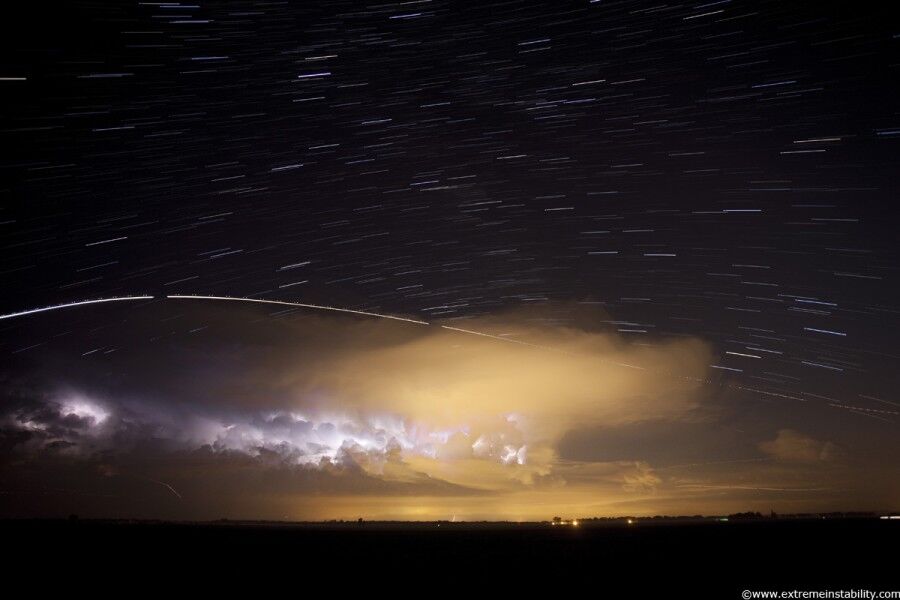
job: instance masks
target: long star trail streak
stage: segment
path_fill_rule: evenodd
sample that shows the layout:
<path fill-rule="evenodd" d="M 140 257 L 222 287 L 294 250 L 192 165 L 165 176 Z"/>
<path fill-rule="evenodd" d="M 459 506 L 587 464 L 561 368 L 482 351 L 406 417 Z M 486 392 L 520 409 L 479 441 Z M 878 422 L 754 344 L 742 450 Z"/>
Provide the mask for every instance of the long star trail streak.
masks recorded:
<path fill-rule="evenodd" d="M 298 302 L 208 295 L 179 295 L 166 295 L 165 299 L 182 300 L 203 300 L 241 302 L 270 305 L 288 306 L 336 312 L 397 321 L 420 325 L 431 326 L 430 322 L 398 316 L 337 307 Z M 154 299 L 154 296 L 129 296 L 122 297 L 88 300 L 56 305 L 1 315 L 0 319 L 7 319 L 72 307 L 121 301 L 130 301 Z M 513 344 L 554 352 L 565 352 L 559 349 L 472 330 L 443 325 L 440 326 L 444 329 L 465 334 L 488 338 L 498 341 Z M 643 369 L 643 367 L 610 361 L 603 361 L 620 366 L 635 369 Z"/>
<path fill-rule="evenodd" d="M 337 307 L 297 302 L 222 296 L 200 295 L 166 295 L 165 299 L 182 300 L 203 300 L 239 302 L 272 305 L 288 306 L 318 310 L 322 310 L 397 321 L 420 325 L 431 326 L 429 322 L 398 316 Z M 154 299 L 153 295 L 124 297 L 81 301 L 2 315 L 0 319 L 6 319 L 71 307 L 120 301 Z M 546 351 L 568 353 L 562 350 L 550 346 L 540 345 L 477 331 L 449 326 L 441 325 L 443 329 L 464 334 L 488 338 L 496 341 L 539 349 Z M 644 370 L 644 367 L 613 361 L 604 360 L 600 362 L 626 368 Z M 678 377 L 670 373 L 669 376 Z"/>
<path fill-rule="evenodd" d="M 414 319 L 365 311 L 298 302 L 257 299 L 223 296 L 185 295 L 167 295 L 166 299 L 191 300 L 214 300 L 253 303 L 261 304 L 278 305 L 331 311 L 405 322 L 421 325 L 431 325 L 428 322 Z"/>
<path fill-rule="evenodd" d="M 167 295 L 164 299 L 183 300 L 203 300 L 241 302 L 258 304 L 288 306 L 318 310 L 322 310 L 397 321 L 426 326 L 433 326 L 429 322 L 398 316 L 337 307 L 298 302 L 210 295 L 182 295 Z M 120 297 L 85 300 L 0 315 L 0 320 L 19 317 L 73 307 L 123 301 L 152 300 L 155 296 L 126 296 Z M 541 345 L 478 331 L 445 325 L 438 325 L 443 329 L 463 334 L 491 339 L 499 342 L 527 347 L 557 353 L 570 354 L 569 352 L 551 346 Z M 689 381 L 703 385 L 713 385 L 712 381 L 682 375 L 656 369 L 648 369 L 637 365 L 602 359 L 600 363 L 631 369 L 643 370 Z M 723 387 L 758 394 L 806 402 L 803 398 L 756 389 L 729 382 L 719 384 Z M 870 413 L 879 413 L 895 415 L 900 414 L 894 411 L 889 411 L 846 406 L 838 403 L 829 403 L 830 407 Z"/>
<path fill-rule="evenodd" d="M 695 3 L 605 0 L 409 0 L 373 4 L 356 0 L 186 2 L 18 2 L 4 12 L 0 77 L 0 249 L 0 519 L 67 515 L 182 520 L 288 519 L 338 521 L 365 519 L 539 520 L 596 516 L 821 514 L 900 510 L 900 236 L 900 110 L 900 30 L 892 3 L 707 0 Z M 798 568 L 789 544 L 767 539 L 777 523 L 766 530 L 744 553 L 712 552 L 708 573 L 731 573 L 730 565 L 783 564 L 787 582 Z M 575 555 L 504 566 L 569 582 L 592 559 Z M 811 538 L 818 567 L 843 545 L 826 533 Z M 882 544 L 871 543 L 866 569 L 893 574 Z M 374 555 L 392 561 L 390 544 L 337 567 L 361 573 Z M 638 580 L 647 578 L 646 548 L 633 563 Z M 417 560 L 446 564 L 422 553 L 399 568 L 414 574 Z M 39 534 L 34 556 L 50 543 Z"/>
<path fill-rule="evenodd" d="M 454 327 L 441 324 L 441 328 L 460 333 L 493 339 L 501 342 L 510 343 L 542 350 L 567 354 L 571 354 L 570 352 L 550 346 L 535 344 L 528 342 L 473 330 Z M 601 360 L 602 363 L 618 366 L 631 369 L 645 370 L 644 367 L 616 361 Z"/>
<path fill-rule="evenodd" d="M 429 322 L 396 316 L 351 309 L 297 302 L 243 298 L 223 296 L 189 295 L 167 295 L 166 299 L 195 300 L 217 300 L 288 306 L 331 311 L 405 322 L 420 325 L 433 325 Z M 443 329 L 465 334 L 483 337 L 506 343 L 515 344 L 553 352 L 565 352 L 560 349 L 513 339 L 477 331 L 449 326 L 441 325 Z M 602 361 L 607 363 L 627 368 L 643 370 L 643 367 L 612 361 Z"/>
<path fill-rule="evenodd" d="M 72 8 L 21 20 L 24 39 L 11 39 L 0 134 L 25 157 L 8 163 L 0 226 L 3 282 L 28 307 L 57 289 L 79 288 L 81 296 L 105 297 L 138 276 L 150 288 L 175 293 L 198 289 L 245 298 L 263 290 L 302 288 L 310 304 L 341 296 L 341 305 L 362 306 L 376 297 L 380 311 L 432 320 L 506 310 L 523 303 L 598 301 L 619 320 L 647 325 L 619 328 L 621 335 L 697 336 L 716 347 L 718 372 L 746 383 L 811 381 L 813 387 L 869 382 L 890 389 L 893 366 L 883 352 L 882 319 L 896 323 L 895 226 L 890 174 L 896 170 L 898 130 L 890 101 L 896 96 L 896 34 L 875 10 L 844 20 L 828 7 L 771 1 L 722 3 L 711 10 L 681 5 L 634 11 L 628 3 L 517 3 L 489 2 L 466 10 L 438 1 L 421 13 L 399 5 L 364 11 L 344 10 L 354 3 L 309 1 L 239 9 L 229 4 L 138 3 L 113 9 L 102 3 L 67 2 Z M 35 54 L 32 44 L 46 45 L 54 22 L 67 31 L 90 31 L 111 44 L 102 50 L 76 43 L 62 53 Z M 753 343 L 775 331 L 791 335 L 762 350 L 749 350 Z M 54 104 L 33 101 L 43 84 L 54 86 Z M 816 357 L 818 343 L 836 343 L 831 357 Z M 790 380 L 765 374 L 776 362 Z M 835 351 L 857 368 L 830 361 Z M 45 211 L 49 198 L 59 199 L 59 210 Z M 38 261 L 37 247 L 55 258 Z"/>
<path fill-rule="evenodd" d="M 154 299 L 154 296 L 127 296 L 123 297 L 104 298 L 79 301 L 68 303 L 55 305 L 0 315 L 0 320 L 4 319 L 8 319 L 51 311 L 81 306 L 116 302 L 146 300 Z"/>
<path fill-rule="evenodd" d="M 184 500 L 183 499 L 182 495 L 171 485 L 162 481 L 150 478 L 145 478 L 151 482 L 162 486 L 169 490 L 170 492 L 180 500 Z"/>
<path fill-rule="evenodd" d="M 498 341 L 508 343 L 554 352 L 559 352 L 568 353 L 564 351 L 553 347 L 535 344 L 523 341 L 478 331 L 454 327 L 445 325 L 441 325 L 440 327 L 447 330 L 465 334 L 488 338 Z"/>

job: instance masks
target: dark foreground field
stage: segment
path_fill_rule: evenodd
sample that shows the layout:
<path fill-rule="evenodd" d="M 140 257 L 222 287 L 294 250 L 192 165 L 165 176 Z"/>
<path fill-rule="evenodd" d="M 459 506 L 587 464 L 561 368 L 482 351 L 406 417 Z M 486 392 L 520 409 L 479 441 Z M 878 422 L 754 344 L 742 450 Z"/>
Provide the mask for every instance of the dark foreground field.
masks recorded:
<path fill-rule="evenodd" d="M 143 586 L 192 585 L 216 587 L 253 584 L 260 593 L 283 585 L 309 591 L 309 585 L 327 584 L 334 592 L 367 586 L 374 593 L 409 585 L 415 581 L 447 593 L 475 581 L 506 590 L 549 586 L 569 590 L 575 584 L 595 598 L 611 588 L 678 593 L 679 597 L 739 598 L 743 589 L 900 589 L 900 521 L 853 519 L 671 524 L 551 526 L 539 524 L 295 524 L 223 523 L 193 524 L 87 521 L 0 521 L 6 573 L 45 585 L 63 582 L 111 583 L 117 577 Z"/>

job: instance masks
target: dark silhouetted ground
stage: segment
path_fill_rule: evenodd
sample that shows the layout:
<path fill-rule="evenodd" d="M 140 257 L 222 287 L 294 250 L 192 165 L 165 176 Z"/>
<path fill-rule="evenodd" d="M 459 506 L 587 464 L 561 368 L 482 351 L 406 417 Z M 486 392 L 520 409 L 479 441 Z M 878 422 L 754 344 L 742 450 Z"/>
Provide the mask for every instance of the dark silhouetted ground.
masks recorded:
<path fill-rule="evenodd" d="M 744 522 L 639 522 L 635 524 L 582 522 L 578 527 L 503 523 L 343 523 L 303 524 L 225 522 L 195 524 L 77 520 L 0 522 L 7 573 L 32 582 L 107 582 L 119 577 L 137 586 L 191 585 L 209 589 L 248 584 L 259 593 L 285 584 L 302 596 L 321 583 L 341 596 L 351 588 L 375 591 L 404 590 L 415 582 L 424 593 L 461 590 L 458 586 L 487 585 L 499 589 L 547 588 L 583 590 L 597 598 L 610 589 L 671 593 L 681 597 L 739 598 L 743 589 L 844 589 L 857 588 L 900 589 L 897 561 L 900 521 L 869 519 L 752 520 Z M 36 581 L 35 573 L 53 575 Z"/>

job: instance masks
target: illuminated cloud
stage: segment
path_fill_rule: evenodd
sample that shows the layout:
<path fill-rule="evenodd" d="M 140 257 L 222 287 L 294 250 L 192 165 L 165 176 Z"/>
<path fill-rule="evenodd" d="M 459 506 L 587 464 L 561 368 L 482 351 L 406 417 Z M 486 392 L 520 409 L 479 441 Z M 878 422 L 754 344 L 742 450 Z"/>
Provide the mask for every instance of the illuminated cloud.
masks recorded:
<path fill-rule="evenodd" d="M 60 415 L 65 417 L 74 416 L 89 421 L 91 425 L 101 425 L 109 416 L 109 412 L 100 405 L 85 398 L 76 396 L 71 398 L 65 399 L 60 406 Z"/>
<path fill-rule="evenodd" d="M 137 344 L 95 360 L 62 347 L 16 377 L 0 417 L 4 480 L 15 490 L 55 489 L 66 498 L 36 500 L 25 493 L 4 496 L 7 514 L 42 514 L 39 507 L 70 506 L 85 514 L 115 514 L 185 518 L 477 518 L 535 519 L 557 514 L 642 514 L 756 509 L 754 494 L 800 495 L 838 493 L 837 472 L 808 472 L 793 465 L 832 464 L 837 446 L 784 428 L 773 441 L 770 426 L 756 437 L 717 424 L 733 399 L 708 383 L 709 348 L 697 339 L 677 338 L 636 345 L 586 319 L 580 326 L 562 326 L 528 313 L 465 321 L 458 330 L 334 316 L 308 315 L 259 320 L 257 313 L 231 307 L 203 313 L 205 333 L 160 345 Z"/>
<path fill-rule="evenodd" d="M 503 319 L 467 320 L 466 332 L 440 327 L 421 328 L 367 320 L 315 316 L 291 319 L 269 338 L 258 336 L 233 351 L 211 342 L 199 365 L 194 348 L 188 365 L 149 354 L 120 358 L 139 368 L 120 387 L 104 387 L 89 377 L 80 381 L 63 380 L 62 368 L 51 367 L 40 376 L 44 389 L 29 401 L 8 407 L 4 420 L 7 429 L 25 437 L 11 451 L 28 458 L 62 451 L 85 460 L 142 452 L 149 442 L 168 452 L 193 452 L 203 448 L 222 455 L 238 455 L 287 468 L 333 471 L 347 468 L 384 482 L 407 483 L 426 479 L 488 494 L 566 483 L 559 473 L 557 442 L 572 427 L 599 424 L 615 426 L 648 418 L 675 418 L 698 405 L 707 358 L 706 346 L 695 340 L 662 341 L 652 346 L 629 345 L 613 334 L 577 328 L 526 324 L 517 314 Z M 647 474 L 623 477 L 620 489 L 644 489 L 654 484 Z"/>
<path fill-rule="evenodd" d="M 760 450 L 780 461 L 807 463 L 811 463 L 834 460 L 840 453 L 839 448 L 833 443 L 820 441 L 791 429 L 781 429 L 773 440 L 762 441 L 759 445 Z"/>

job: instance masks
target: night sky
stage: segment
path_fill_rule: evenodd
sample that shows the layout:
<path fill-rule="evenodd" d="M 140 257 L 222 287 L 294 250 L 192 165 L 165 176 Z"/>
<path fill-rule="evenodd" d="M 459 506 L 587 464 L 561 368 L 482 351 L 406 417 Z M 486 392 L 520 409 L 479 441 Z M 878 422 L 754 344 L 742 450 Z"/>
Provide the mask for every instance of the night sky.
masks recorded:
<path fill-rule="evenodd" d="M 900 351 L 900 258 L 896 202 L 900 147 L 898 21 L 875 3 L 734 1 L 664 4 L 635 1 L 422 1 L 376 4 L 349 1 L 170 3 L 80 1 L 20 8 L 3 19 L 0 61 L 0 394 L 0 515 L 275 518 L 526 519 L 572 516 L 896 509 L 900 500 Z M 132 298 L 29 313 L 34 309 L 115 297 Z M 245 302 L 224 297 L 305 304 Z"/>

